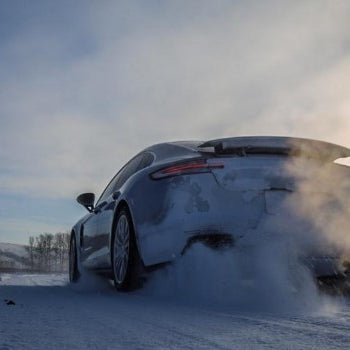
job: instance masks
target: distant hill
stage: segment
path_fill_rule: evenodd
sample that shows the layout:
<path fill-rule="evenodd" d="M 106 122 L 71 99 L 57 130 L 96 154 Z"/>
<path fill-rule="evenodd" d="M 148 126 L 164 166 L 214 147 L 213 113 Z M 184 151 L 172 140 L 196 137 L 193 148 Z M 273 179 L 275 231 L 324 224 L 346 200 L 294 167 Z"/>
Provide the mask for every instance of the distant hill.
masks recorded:
<path fill-rule="evenodd" d="M 29 270 L 30 268 L 29 254 L 26 246 L 17 244 L 5 243 L 0 243 L 0 271 L 14 271 Z"/>
<path fill-rule="evenodd" d="M 0 243 L 0 272 L 22 271 L 39 272 L 67 272 L 69 264 L 69 247 L 70 235 L 67 233 L 61 233 L 59 232 L 55 234 L 45 233 L 34 237 L 30 237 L 28 246 L 24 245 L 7 243 Z"/>

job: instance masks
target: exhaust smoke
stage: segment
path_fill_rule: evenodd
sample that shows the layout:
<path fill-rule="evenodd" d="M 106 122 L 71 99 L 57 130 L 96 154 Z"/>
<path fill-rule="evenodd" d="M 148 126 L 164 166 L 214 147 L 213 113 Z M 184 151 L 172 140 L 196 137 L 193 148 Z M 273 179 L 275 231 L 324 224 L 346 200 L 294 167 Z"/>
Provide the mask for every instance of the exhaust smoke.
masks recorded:
<path fill-rule="evenodd" d="M 259 223 L 258 227 L 245 233 L 232 249 L 213 250 L 200 243 L 195 245 L 183 256 L 166 269 L 157 272 L 145 287 L 145 292 L 152 295 L 186 303 L 229 308 L 233 310 L 254 310 L 283 313 L 327 312 L 334 311 L 341 301 L 340 297 L 331 297 L 321 292 L 315 275 L 317 271 L 315 260 L 330 257 L 337 261 L 349 255 L 350 247 L 349 223 L 350 215 L 350 169 L 336 164 L 328 164 L 302 155 L 297 157 L 289 157 L 283 170 L 287 178 L 293 178 L 294 191 L 272 191 L 271 202 L 275 199 L 272 212 L 267 208 Z M 337 265 L 337 271 L 325 271 L 325 273 L 346 273 L 346 267 Z"/>

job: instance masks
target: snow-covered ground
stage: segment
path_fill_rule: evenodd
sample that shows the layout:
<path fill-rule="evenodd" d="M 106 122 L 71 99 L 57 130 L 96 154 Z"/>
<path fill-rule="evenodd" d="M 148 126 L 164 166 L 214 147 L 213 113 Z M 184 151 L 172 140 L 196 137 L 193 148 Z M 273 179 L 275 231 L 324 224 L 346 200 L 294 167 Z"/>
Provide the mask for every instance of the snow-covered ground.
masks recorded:
<path fill-rule="evenodd" d="M 217 256 L 204 250 L 206 260 L 196 261 L 196 250 L 178 264 L 156 273 L 144 289 L 129 293 L 117 293 L 107 279 L 87 276 L 78 285 L 70 286 L 66 275 L 2 274 L 0 284 L 0 349 L 183 349 L 348 349 L 350 342 L 350 299 L 324 296 L 305 280 L 299 290 L 289 290 L 288 284 L 281 274 L 274 273 L 275 278 L 265 279 L 265 283 L 256 279 L 241 280 L 236 276 L 229 283 L 227 277 L 237 273 L 230 264 L 238 261 L 230 259 L 230 255 Z M 16 305 L 7 305 L 6 300 L 12 300 Z"/>

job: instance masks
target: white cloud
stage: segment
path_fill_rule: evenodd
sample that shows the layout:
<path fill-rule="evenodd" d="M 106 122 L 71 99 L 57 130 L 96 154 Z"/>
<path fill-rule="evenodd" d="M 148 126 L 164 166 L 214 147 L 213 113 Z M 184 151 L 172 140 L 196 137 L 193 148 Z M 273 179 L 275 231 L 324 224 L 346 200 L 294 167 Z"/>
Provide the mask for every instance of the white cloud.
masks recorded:
<path fill-rule="evenodd" d="M 0 72 L 6 72 L 4 81 L 0 82 L 1 94 L 0 101 L 1 131 L 0 163 L 3 170 L 0 174 L 0 189 L 8 191 L 39 194 L 50 197 L 73 197 L 76 193 L 89 189 L 99 192 L 116 170 L 130 157 L 145 146 L 166 140 L 183 139 L 202 139 L 244 134 L 281 134 L 320 138 L 349 146 L 349 107 L 350 39 L 348 24 L 350 5 L 348 1 L 316 1 L 255 1 L 239 2 L 183 1 L 167 3 L 145 2 L 100 2 L 90 7 L 85 6 L 71 17 L 86 35 L 63 34 L 50 28 L 28 28 L 3 50 L 10 64 L 3 63 Z"/>
<path fill-rule="evenodd" d="M 31 236 L 36 236 L 39 234 L 46 233 L 69 232 L 71 223 L 61 224 L 61 225 L 54 223 L 45 222 L 45 218 L 38 218 L 38 220 L 18 218 L 6 218 L 2 217 L 1 219 L 0 234 L 0 242 L 10 242 L 22 244 L 28 244 L 28 241 L 23 239 L 25 236 L 27 240 Z"/>

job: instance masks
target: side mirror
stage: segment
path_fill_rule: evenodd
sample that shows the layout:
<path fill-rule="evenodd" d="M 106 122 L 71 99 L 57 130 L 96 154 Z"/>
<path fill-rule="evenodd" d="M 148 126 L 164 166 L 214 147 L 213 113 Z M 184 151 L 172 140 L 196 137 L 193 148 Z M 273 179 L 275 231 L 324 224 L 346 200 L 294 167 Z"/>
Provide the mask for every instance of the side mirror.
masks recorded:
<path fill-rule="evenodd" d="M 84 194 L 80 194 L 76 199 L 78 203 L 82 205 L 90 212 L 94 209 L 94 205 L 95 197 L 94 193 L 82 193 Z"/>

